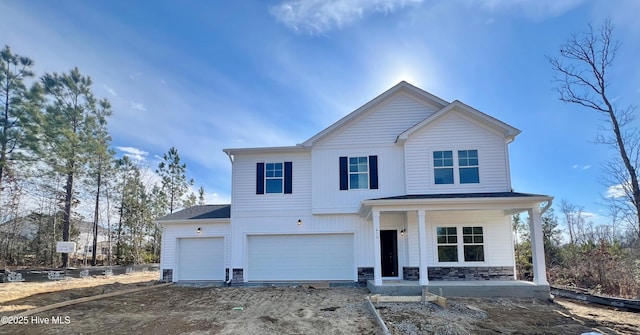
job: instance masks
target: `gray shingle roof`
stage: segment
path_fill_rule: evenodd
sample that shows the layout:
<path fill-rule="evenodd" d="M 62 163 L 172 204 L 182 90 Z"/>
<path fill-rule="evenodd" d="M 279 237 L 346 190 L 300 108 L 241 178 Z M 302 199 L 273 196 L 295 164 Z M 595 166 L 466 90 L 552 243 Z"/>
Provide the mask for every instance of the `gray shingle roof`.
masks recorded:
<path fill-rule="evenodd" d="M 224 204 L 222 205 L 196 205 L 162 217 L 157 219 L 157 221 L 166 221 L 204 219 L 221 219 L 230 218 L 230 206 L 232 205 Z"/>
<path fill-rule="evenodd" d="M 421 199 L 445 199 L 468 198 L 514 198 L 521 197 L 519 198 L 532 197 L 547 197 L 546 195 L 532 194 L 528 193 L 510 192 L 492 192 L 490 193 L 465 193 L 443 194 L 432 194 L 410 195 L 406 195 L 372 199 L 370 200 L 398 200 Z"/>

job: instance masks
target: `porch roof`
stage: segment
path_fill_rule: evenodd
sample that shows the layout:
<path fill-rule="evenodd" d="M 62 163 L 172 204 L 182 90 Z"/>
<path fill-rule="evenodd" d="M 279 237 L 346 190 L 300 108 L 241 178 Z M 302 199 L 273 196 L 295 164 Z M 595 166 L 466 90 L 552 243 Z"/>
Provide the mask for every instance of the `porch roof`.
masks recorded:
<path fill-rule="evenodd" d="M 545 207 L 550 207 L 553 197 L 545 195 L 515 192 L 486 192 L 482 193 L 413 194 L 371 199 L 365 200 L 360 203 L 359 214 L 364 217 L 370 216 L 374 208 L 381 209 L 385 211 L 404 211 L 421 209 L 432 210 L 468 210 L 497 209 L 504 210 L 505 214 L 516 213 L 530 208 L 539 206 L 543 201 L 547 203 Z"/>

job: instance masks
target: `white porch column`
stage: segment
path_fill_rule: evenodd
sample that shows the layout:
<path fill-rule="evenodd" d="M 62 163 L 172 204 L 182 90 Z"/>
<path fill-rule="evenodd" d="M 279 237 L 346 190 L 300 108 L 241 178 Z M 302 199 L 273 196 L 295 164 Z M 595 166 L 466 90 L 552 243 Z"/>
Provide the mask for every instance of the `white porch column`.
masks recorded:
<path fill-rule="evenodd" d="M 374 210 L 372 214 L 373 219 L 374 239 L 374 286 L 382 286 L 381 261 L 381 256 L 380 233 L 380 211 Z"/>
<path fill-rule="evenodd" d="M 532 253 L 533 271 L 534 278 L 533 282 L 538 285 L 549 285 L 546 272 L 544 244 L 544 238 L 542 228 L 541 214 L 539 208 L 532 208 L 528 210 L 529 218 L 530 233 Z"/>
<path fill-rule="evenodd" d="M 425 210 L 418 210 L 418 227 L 419 261 L 419 284 L 424 286 L 428 284 L 428 277 L 427 254 L 427 239 L 426 235 L 425 214 Z"/>

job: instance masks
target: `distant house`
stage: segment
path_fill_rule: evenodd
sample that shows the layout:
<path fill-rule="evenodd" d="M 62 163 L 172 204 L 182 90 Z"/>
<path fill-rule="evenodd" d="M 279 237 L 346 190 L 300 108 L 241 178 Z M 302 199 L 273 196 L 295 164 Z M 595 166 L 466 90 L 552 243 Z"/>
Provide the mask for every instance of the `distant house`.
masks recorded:
<path fill-rule="evenodd" d="M 366 282 L 371 290 L 384 292 L 387 286 L 427 287 L 431 290 L 448 285 L 476 287 L 481 283 L 498 287 L 503 294 L 513 294 L 503 288 L 516 285 L 514 251 L 511 217 L 514 213 L 528 212 L 531 227 L 534 280 L 527 290 L 548 295 L 540 215 L 551 205 L 552 197 L 512 191 L 508 146 L 521 131 L 459 101 L 448 102 L 405 82 L 401 82 L 301 144 L 285 147 L 224 149 L 232 163 L 232 205 L 198 206 L 158 219 L 163 226 L 161 266 L 163 279 L 172 281 L 225 280 L 235 283 L 322 281 L 337 282 Z M 446 292 L 466 291 L 444 287 Z"/>
<path fill-rule="evenodd" d="M 38 221 L 47 217 L 39 215 L 32 214 L 27 216 L 14 219 L 0 224 L 0 237 L 3 242 L 6 237 L 19 240 L 20 246 L 14 246 L 22 249 L 26 249 L 29 242 L 34 240 L 38 236 L 38 231 L 42 225 Z M 71 222 L 71 228 L 72 232 L 70 241 L 76 243 L 76 252 L 69 255 L 72 260 L 80 260 L 78 261 L 90 260 L 92 256 L 93 240 L 93 223 L 85 221 L 74 221 Z M 97 244 L 98 248 L 96 253 L 97 259 L 102 260 L 106 259 L 109 254 L 109 244 L 108 230 L 102 226 L 98 226 Z M 50 236 L 53 232 L 45 231 L 40 233 Z M 56 241 L 62 241 L 62 236 L 54 237 Z M 115 245 L 115 242 L 110 245 Z M 55 246 L 50 247 L 55 248 Z"/>

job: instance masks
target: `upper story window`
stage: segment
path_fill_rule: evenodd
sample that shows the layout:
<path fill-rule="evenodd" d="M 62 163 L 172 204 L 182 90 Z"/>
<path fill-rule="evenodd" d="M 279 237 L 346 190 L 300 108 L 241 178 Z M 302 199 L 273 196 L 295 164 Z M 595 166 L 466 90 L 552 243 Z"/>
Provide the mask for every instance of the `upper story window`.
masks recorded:
<path fill-rule="evenodd" d="M 458 150 L 459 172 L 460 182 L 461 184 L 472 183 L 479 183 L 478 155 L 478 150 Z"/>
<path fill-rule="evenodd" d="M 453 151 L 433 151 L 434 181 L 435 184 L 451 184 L 458 183 L 462 184 L 479 183 L 479 167 L 478 150 L 457 150 L 457 160 L 454 159 L 453 155 Z M 454 169 L 458 170 L 457 182 L 454 179 Z M 457 161 L 457 165 L 453 163 Z"/>
<path fill-rule="evenodd" d="M 283 163 L 265 163 L 265 187 L 266 193 L 283 193 Z"/>
<path fill-rule="evenodd" d="M 453 175 L 453 151 L 434 151 L 433 154 L 434 166 L 434 170 L 435 184 L 454 184 Z"/>
<path fill-rule="evenodd" d="M 369 189 L 369 170 L 368 157 L 349 157 L 349 189 Z"/>
<path fill-rule="evenodd" d="M 339 157 L 340 186 L 340 190 L 359 189 L 378 189 L 378 163 L 377 156 L 374 155 L 370 156 L 365 156 L 343 157 Z"/>
<path fill-rule="evenodd" d="M 274 193 L 275 194 L 292 194 L 292 162 L 285 162 L 265 163 L 261 162 L 256 164 L 256 194 Z"/>

